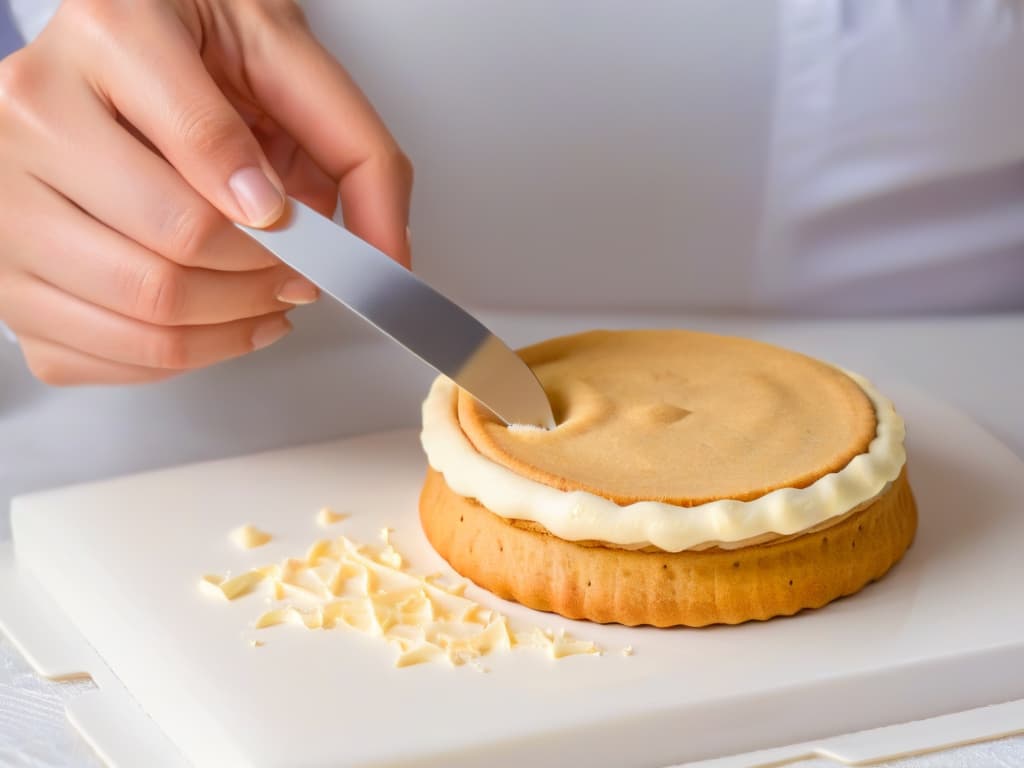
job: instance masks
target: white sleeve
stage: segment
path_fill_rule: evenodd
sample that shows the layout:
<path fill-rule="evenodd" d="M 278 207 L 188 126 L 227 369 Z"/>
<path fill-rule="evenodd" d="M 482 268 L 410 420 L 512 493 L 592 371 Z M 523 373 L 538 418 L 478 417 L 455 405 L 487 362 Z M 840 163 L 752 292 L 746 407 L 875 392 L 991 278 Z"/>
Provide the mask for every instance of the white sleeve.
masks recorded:
<path fill-rule="evenodd" d="M 9 0 L 11 14 L 24 40 L 29 41 L 34 39 L 49 21 L 59 4 L 60 0 Z"/>
<path fill-rule="evenodd" d="M 955 3 L 837 0 L 789 0 L 780 6 L 780 49 L 769 177 L 766 190 L 756 284 L 762 301 L 786 308 L 830 314 L 1019 310 L 1024 296 L 1024 186 L 1020 180 L 1024 154 L 1024 102 L 1018 97 L 1024 65 L 1024 26 L 1013 7 L 999 2 Z"/>

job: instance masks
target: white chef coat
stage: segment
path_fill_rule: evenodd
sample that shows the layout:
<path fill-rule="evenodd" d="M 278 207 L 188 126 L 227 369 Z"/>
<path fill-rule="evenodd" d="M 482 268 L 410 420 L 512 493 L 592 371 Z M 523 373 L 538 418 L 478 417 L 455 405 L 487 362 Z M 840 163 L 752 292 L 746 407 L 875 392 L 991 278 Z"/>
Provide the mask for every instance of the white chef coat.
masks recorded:
<path fill-rule="evenodd" d="M 477 0 L 305 0 L 312 27 L 361 83 L 418 166 L 412 225 L 415 269 L 461 301 L 484 308 L 736 310 L 861 314 L 1024 308 L 1024 26 L 1021 1 L 791 0 L 757 3 L 740 0 L 625 0 L 481 2 Z M 262 352 L 161 384 L 140 387 L 48 389 L 30 379 L 14 346 L 0 343 L 0 502 L 12 493 L 164 465 L 234 454 L 416 422 L 416 399 L 429 374 L 396 348 L 348 363 L 357 322 L 339 323 L 345 312 L 325 301 L 292 313 L 296 332 Z M 53 0 L 12 0 L 28 36 L 40 27 Z M 359 407 L 340 407 L 337 392 L 356 393 Z"/>
<path fill-rule="evenodd" d="M 549 2 L 308 0 L 303 4 L 315 30 L 364 87 L 418 167 L 412 227 L 416 270 L 463 301 L 482 306 L 781 310 L 800 313 L 859 314 L 1024 308 L 1024 4 L 1011 0 L 787 0 L 756 4 L 737 0 Z M 53 0 L 12 0 L 29 37 L 44 23 Z"/>

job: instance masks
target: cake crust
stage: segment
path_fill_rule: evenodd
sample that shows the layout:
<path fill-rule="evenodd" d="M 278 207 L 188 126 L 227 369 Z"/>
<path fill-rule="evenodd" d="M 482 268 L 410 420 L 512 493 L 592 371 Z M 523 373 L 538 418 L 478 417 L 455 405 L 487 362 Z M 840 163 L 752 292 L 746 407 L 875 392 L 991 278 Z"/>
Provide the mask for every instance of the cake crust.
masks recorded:
<path fill-rule="evenodd" d="M 511 430 L 465 391 L 458 394 L 457 418 L 463 431 L 478 453 L 524 477 L 563 491 L 585 491 L 624 505 L 639 501 L 657 501 L 687 508 L 720 499 L 753 500 L 780 488 L 802 488 L 846 466 L 855 456 L 866 452 L 876 433 L 876 413 L 862 389 L 841 370 L 796 352 L 749 339 L 680 330 L 595 331 L 547 340 L 518 352 L 536 373 L 551 401 L 559 427 L 551 431 Z"/>
<path fill-rule="evenodd" d="M 885 574 L 913 542 L 917 521 L 916 505 L 904 470 L 879 496 L 831 525 L 805 534 L 729 550 L 714 547 L 675 553 L 619 549 L 594 542 L 578 543 L 561 539 L 535 526 L 525 527 L 497 516 L 474 500 L 453 493 L 439 472 L 429 468 L 418 505 L 423 529 L 432 546 L 454 569 L 488 591 L 535 609 L 554 612 L 569 618 L 628 625 L 685 626 L 699 627 L 717 623 L 732 624 L 793 614 L 854 593 Z"/>

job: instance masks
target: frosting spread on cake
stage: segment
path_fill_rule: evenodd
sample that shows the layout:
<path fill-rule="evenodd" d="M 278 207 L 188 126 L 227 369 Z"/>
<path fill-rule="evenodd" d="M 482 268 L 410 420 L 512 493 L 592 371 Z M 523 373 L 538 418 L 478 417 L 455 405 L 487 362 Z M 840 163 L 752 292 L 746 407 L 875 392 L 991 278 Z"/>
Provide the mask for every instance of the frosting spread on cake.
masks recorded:
<path fill-rule="evenodd" d="M 676 482 L 670 493 L 658 493 L 653 501 L 643 497 L 644 483 L 638 483 L 641 494 L 620 481 L 615 492 L 593 491 L 584 483 L 566 484 L 552 472 L 518 472 L 502 453 L 497 461 L 484 453 L 466 431 L 466 409 L 457 386 L 444 376 L 436 379 L 423 406 L 422 443 L 431 466 L 444 475 L 446 484 L 457 494 L 475 499 L 500 517 L 536 523 L 560 538 L 572 541 L 596 541 L 626 548 L 650 547 L 670 552 L 711 547 L 733 548 L 806 532 L 838 519 L 877 497 L 898 476 L 905 462 L 904 425 L 890 401 L 865 379 L 812 360 L 827 371 L 826 379 L 848 381 L 865 400 L 865 407 L 875 417 L 866 444 L 844 457 L 842 447 L 861 440 L 862 422 L 839 414 L 836 429 L 845 430 L 845 439 L 818 452 L 826 457 L 823 470 L 811 477 L 796 477 L 792 486 L 779 486 L 776 478 L 769 477 L 762 489 L 754 472 L 753 492 L 744 493 L 742 484 L 729 488 L 730 476 L 718 484 L 736 492 L 737 498 L 716 494 L 711 486 Z M 630 414 L 631 424 L 649 422 L 655 426 L 688 418 L 686 403 L 646 402 L 639 398 Z M 618 455 L 627 473 L 643 473 L 644 462 L 656 461 L 657 456 Z M 772 441 L 771 427 L 752 431 L 751 440 Z M 514 432 L 512 440 L 536 440 L 534 433 Z M 563 412 L 558 431 L 572 425 Z M 609 438 L 608 450 L 614 459 L 615 443 Z M 543 383 L 542 364 L 533 363 Z M 690 496 L 676 492 L 680 489 L 697 491 Z"/>

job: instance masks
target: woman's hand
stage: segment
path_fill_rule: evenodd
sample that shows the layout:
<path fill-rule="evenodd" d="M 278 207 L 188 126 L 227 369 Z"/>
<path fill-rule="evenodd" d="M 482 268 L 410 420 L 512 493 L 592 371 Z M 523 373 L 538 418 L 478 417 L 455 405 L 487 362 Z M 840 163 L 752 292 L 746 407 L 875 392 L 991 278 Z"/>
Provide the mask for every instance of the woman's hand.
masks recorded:
<path fill-rule="evenodd" d="M 338 63 L 314 40 L 293 0 L 66 0 L 37 41 L 0 62 L 0 317 L 17 335 L 32 372 L 48 384 L 120 383 L 153 381 L 265 347 L 291 330 L 286 311 L 316 298 L 317 290 L 232 225 L 232 221 L 266 227 L 282 213 L 285 191 L 330 216 L 340 196 L 347 227 L 408 266 L 407 222 L 413 169 L 378 116 Z"/>

